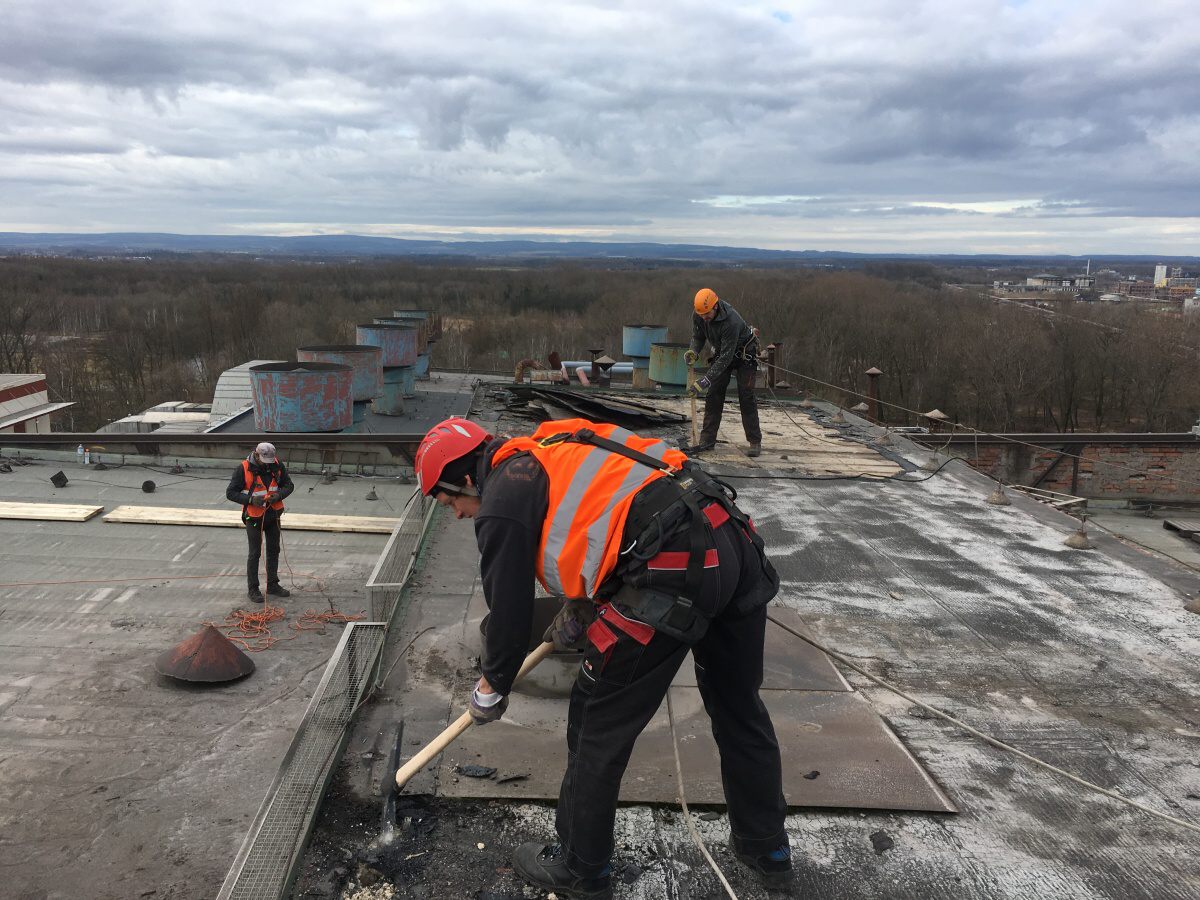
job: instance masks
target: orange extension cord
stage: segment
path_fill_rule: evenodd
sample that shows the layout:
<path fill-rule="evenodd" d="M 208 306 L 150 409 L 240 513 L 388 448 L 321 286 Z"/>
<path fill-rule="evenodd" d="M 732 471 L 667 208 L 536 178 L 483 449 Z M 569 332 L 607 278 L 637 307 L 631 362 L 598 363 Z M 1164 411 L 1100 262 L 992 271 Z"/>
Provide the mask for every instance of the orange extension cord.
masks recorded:
<path fill-rule="evenodd" d="M 280 550 L 292 589 L 302 593 L 318 592 L 324 595 L 330 611 L 322 612 L 309 608 L 294 622 L 289 625 L 293 633 L 289 637 L 280 638 L 272 634 L 270 624 L 287 618 L 282 606 L 273 606 L 265 602 L 261 610 L 249 611 L 238 609 L 227 615 L 223 624 L 207 622 L 225 633 L 228 638 L 247 652 L 260 652 L 271 648 L 277 644 L 293 640 L 303 632 L 323 632 L 328 624 L 342 624 L 363 620 L 366 613 L 348 614 L 337 610 L 328 596 L 324 581 L 314 573 L 301 573 L 301 577 L 315 582 L 315 587 L 302 587 L 296 583 L 296 573 L 291 569 L 280 530 Z M 264 534 L 260 529 L 260 553 Z"/>

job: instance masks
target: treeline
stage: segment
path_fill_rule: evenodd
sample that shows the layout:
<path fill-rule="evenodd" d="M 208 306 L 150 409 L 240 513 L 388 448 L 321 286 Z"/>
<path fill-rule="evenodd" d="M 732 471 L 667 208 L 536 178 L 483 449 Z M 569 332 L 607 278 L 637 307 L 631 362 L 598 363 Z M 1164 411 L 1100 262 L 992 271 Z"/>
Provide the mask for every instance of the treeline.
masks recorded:
<path fill-rule="evenodd" d="M 45 371 L 55 398 L 78 401 L 67 426 L 82 431 L 171 398 L 207 402 L 222 370 L 255 358 L 291 359 L 297 346 L 354 341 L 354 325 L 403 306 L 433 307 L 446 317 L 445 338 L 436 351 L 436 364 L 479 371 L 508 371 L 523 357 L 586 358 L 594 347 L 620 358 L 622 324 L 667 324 L 675 341 L 689 340 L 691 297 L 700 286 L 711 286 L 762 330 L 764 342 L 781 342 L 790 385 L 851 405 L 859 399 L 805 380 L 801 375 L 864 392 L 868 367 L 883 369 L 882 398 L 917 410 L 941 409 L 953 418 L 989 430 L 1175 431 L 1190 428 L 1200 411 L 1200 328 L 1187 319 L 1125 305 L 1065 304 L 1059 316 L 990 302 L 975 292 L 944 286 L 937 272 L 926 266 L 881 266 L 869 272 L 676 268 L 618 269 L 586 264 L 523 268 L 383 262 L 354 264 L 233 260 L 103 261 L 15 258 L 0 260 L 0 367 L 9 372 Z"/>

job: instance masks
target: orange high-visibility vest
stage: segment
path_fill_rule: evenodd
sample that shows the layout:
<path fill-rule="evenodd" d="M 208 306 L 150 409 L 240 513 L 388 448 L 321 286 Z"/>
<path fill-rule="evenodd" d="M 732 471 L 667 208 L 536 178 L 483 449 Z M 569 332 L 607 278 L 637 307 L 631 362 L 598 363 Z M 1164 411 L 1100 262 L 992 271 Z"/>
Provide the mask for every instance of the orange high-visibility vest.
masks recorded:
<path fill-rule="evenodd" d="M 591 444 L 561 440 L 565 436 L 585 428 L 677 468 L 682 465 L 688 457 L 657 439 L 645 438 L 612 424 L 597 424 L 581 419 L 546 421 L 531 436 L 512 439 L 503 444 L 492 457 L 492 468 L 521 451 L 533 455 L 547 472 L 549 484 L 548 508 L 542 531 L 536 573 L 539 580 L 549 593 L 570 598 L 590 598 L 616 567 L 621 548 L 620 543 L 631 504 L 638 491 L 667 473 Z"/>
<path fill-rule="evenodd" d="M 274 474 L 271 475 L 271 481 L 269 485 L 264 484 L 260 476 L 251 471 L 249 460 L 243 460 L 242 465 L 244 474 L 245 490 L 252 494 L 257 490 L 265 490 L 269 492 L 278 494 L 279 490 Z M 250 517 L 257 518 L 265 515 L 266 507 L 247 504 L 243 509 Z M 284 504 L 280 499 L 270 503 L 270 508 L 274 510 L 284 510 Z"/>

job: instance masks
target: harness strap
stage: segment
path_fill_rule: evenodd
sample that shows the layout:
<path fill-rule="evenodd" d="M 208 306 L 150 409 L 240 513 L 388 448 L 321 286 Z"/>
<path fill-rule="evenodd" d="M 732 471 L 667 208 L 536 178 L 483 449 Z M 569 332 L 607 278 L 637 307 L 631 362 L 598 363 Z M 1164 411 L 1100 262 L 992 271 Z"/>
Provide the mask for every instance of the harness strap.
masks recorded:
<path fill-rule="evenodd" d="M 598 435 L 591 429 L 583 428 L 567 436 L 564 440 L 572 441 L 594 445 L 600 448 L 626 457 L 651 468 L 673 475 L 679 471 L 668 463 L 650 456 L 623 444 Z"/>

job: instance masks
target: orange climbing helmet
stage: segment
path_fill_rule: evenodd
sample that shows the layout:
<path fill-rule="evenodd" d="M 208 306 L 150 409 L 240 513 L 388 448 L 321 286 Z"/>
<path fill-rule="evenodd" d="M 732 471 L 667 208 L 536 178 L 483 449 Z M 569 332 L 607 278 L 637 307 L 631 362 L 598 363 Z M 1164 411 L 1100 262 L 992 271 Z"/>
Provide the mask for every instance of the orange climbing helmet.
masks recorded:
<path fill-rule="evenodd" d="M 442 481 L 443 472 L 449 464 L 471 453 L 490 439 L 491 435 L 478 424 L 459 417 L 453 417 L 434 426 L 423 439 L 416 454 L 414 466 L 421 492 L 428 496 L 438 489 L 452 493 L 474 494 L 475 490 Z"/>
<path fill-rule="evenodd" d="M 715 292 L 708 288 L 703 288 L 696 293 L 694 300 L 694 309 L 696 314 L 702 316 L 707 314 L 715 308 L 718 302 L 718 298 Z"/>

